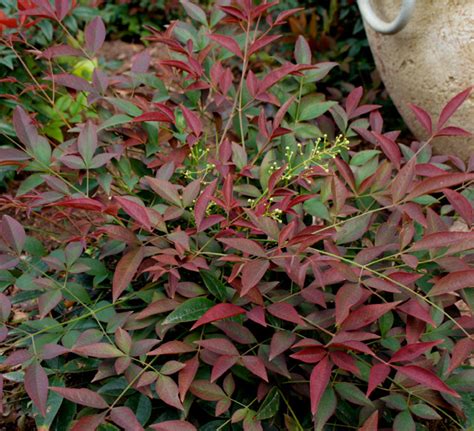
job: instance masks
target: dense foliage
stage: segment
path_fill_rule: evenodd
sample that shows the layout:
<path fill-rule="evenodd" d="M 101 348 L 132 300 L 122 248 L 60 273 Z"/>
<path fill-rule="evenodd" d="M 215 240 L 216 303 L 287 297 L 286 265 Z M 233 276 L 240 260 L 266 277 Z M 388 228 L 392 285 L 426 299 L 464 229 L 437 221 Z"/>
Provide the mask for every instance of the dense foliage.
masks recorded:
<path fill-rule="evenodd" d="M 280 37 L 279 28 L 298 10 L 272 11 L 273 3 L 253 4 L 247 0 L 212 8 L 210 14 L 187 0 L 181 2 L 190 19 L 170 24 L 164 32 L 150 29 L 149 44 L 159 45 L 163 56 L 154 60 L 146 50 L 134 57 L 130 71 L 114 75 L 97 57 L 107 32 L 100 17 L 93 18 L 77 40 L 63 23 L 72 13 L 73 2 L 32 0 L 19 16 L 35 25 L 46 20 L 63 36 L 59 43 L 35 52 L 34 71 L 23 61 L 30 84 L 27 96 L 12 91 L 11 133 L 1 133 L 0 164 L 14 167 L 21 180 L 16 191 L 0 196 L 0 316 L 2 409 L 14 424 L 32 418 L 41 430 L 229 430 L 392 429 L 400 430 L 428 429 L 432 422 L 459 427 L 472 423 L 474 372 L 466 362 L 472 353 L 473 253 L 472 162 L 431 154 L 430 142 L 438 136 L 467 134 L 447 122 L 471 91 L 465 90 L 449 102 L 435 123 L 421 107 L 411 108 L 431 136 L 427 142 L 397 143 L 399 132 L 386 130 L 378 105 L 362 104 L 363 88 L 354 88 L 342 103 L 326 99 L 319 82 L 337 65 L 330 62 L 313 64 L 311 49 L 303 36 L 298 38 L 292 57 L 270 56 Z M 3 33 L 3 44 L 25 50 L 22 26 L 13 25 Z M 41 99 L 58 118 L 53 131 L 46 113 L 33 104 L 22 107 L 22 97 Z M 78 108 L 65 116 L 64 104 Z"/>

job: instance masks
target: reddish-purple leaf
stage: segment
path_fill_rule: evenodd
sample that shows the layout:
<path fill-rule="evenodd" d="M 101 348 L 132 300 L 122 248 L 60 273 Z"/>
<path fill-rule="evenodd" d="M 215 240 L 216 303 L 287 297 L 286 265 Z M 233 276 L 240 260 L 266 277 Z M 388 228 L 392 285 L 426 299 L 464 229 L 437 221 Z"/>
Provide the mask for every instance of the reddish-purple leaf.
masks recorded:
<path fill-rule="evenodd" d="M 196 343 L 205 348 L 217 354 L 224 355 L 238 355 L 239 353 L 233 343 L 228 340 L 224 338 L 211 338 L 211 339 L 196 341 Z"/>
<path fill-rule="evenodd" d="M 410 251 L 429 250 L 436 248 L 445 247 L 449 247 L 457 244 L 461 242 L 465 242 L 474 241 L 474 232 L 438 232 L 424 236 L 421 240 L 420 240 L 415 243 L 410 249 Z"/>
<path fill-rule="evenodd" d="M 71 431 L 95 431 L 99 425 L 103 424 L 104 419 L 106 414 L 99 414 L 97 415 L 93 415 L 85 416 L 80 419 L 75 423 L 71 429 Z"/>
<path fill-rule="evenodd" d="M 11 217 L 7 215 L 3 215 L 1 222 L 0 229 L 0 237 L 2 237 L 8 245 L 18 253 L 22 251 L 26 238 L 25 230 L 21 224 Z"/>
<path fill-rule="evenodd" d="M 25 390 L 43 417 L 46 416 L 47 401 L 48 393 L 48 378 L 45 371 L 38 362 L 34 362 L 26 368 L 24 382 Z"/>
<path fill-rule="evenodd" d="M 406 200 L 411 200 L 423 195 L 434 193 L 450 187 L 455 186 L 464 182 L 470 181 L 474 179 L 474 173 L 449 173 L 428 178 L 416 184 L 412 191 L 406 196 Z"/>
<path fill-rule="evenodd" d="M 337 350 L 330 353 L 330 357 L 335 366 L 350 373 L 354 375 L 360 375 L 360 371 L 356 364 L 355 358 L 349 354 L 345 352 Z"/>
<path fill-rule="evenodd" d="M 181 208 L 181 199 L 178 193 L 177 185 L 171 183 L 168 181 L 162 179 L 149 177 L 144 177 L 149 186 L 161 197 L 165 200 Z"/>
<path fill-rule="evenodd" d="M 61 21 L 65 18 L 68 13 L 70 9 L 70 0 L 55 0 L 55 12 L 57 17 L 59 21 Z"/>
<path fill-rule="evenodd" d="M 131 121 L 134 122 L 145 122 L 150 121 L 150 122 L 154 121 L 159 122 L 166 122 L 170 123 L 171 122 L 168 116 L 161 112 L 147 112 L 136 117 Z"/>
<path fill-rule="evenodd" d="M 156 424 L 150 425 L 150 429 L 151 428 L 156 431 L 197 431 L 196 427 L 190 423 L 186 421 L 178 420 L 169 420 L 171 421 L 166 421 Z"/>
<path fill-rule="evenodd" d="M 244 238 L 219 238 L 218 240 L 226 245 L 230 247 L 238 250 L 251 256 L 266 257 L 266 251 L 257 242 Z"/>
<path fill-rule="evenodd" d="M 446 105 L 443 109 L 439 117 L 437 125 L 437 130 L 441 129 L 443 126 L 456 111 L 461 105 L 468 97 L 471 93 L 472 87 L 470 87 L 453 97 Z"/>
<path fill-rule="evenodd" d="M 335 301 L 335 305 L 336 313 L 335 311 L 336 324 L 340 325 L 349 315 L 351 307 L 357 304 L 362 297 L 364 291 L 359 285 L 351 283 L 346 283 L 337 291 Z"/>
<path fill-rule="evenodd" d="M 391 187 L 392 199 L 394 203 L 400 202 L 406 194 L 409 189 L 412 185 L 415 178 L 415 171 L 417 160 L 416 162 L 416 157 L 412 157 L 408 162 L 397 174 L 393 180 Z"/>
<path fill-rule="evenodd" d="M 314 367 L 311 373 L 310 380 L 310 389 L 311 411 L 312 414 L 315 415 L 318 409 L 319 404 L 323 394 L 329 382 L 331 374 L 331 370 L 332 366 L 327 356 L 326 356 Z"/>
<path fill-rule="evenodd" d="M 113 301 L 115 302 L 121 294 L 128 286 L 134 277 L 144 257 L 144 247 L 138 247 L 131 250 L 120 259 L 116 266 L 114 274 L 112 291 Z"/>
<path fill-rule="evenodd" d="M 6 360 L 2 363 L 2 366 L 8 367 L 9 366 L 14 366 L 25 363 L 26 362 L 30 359 L 32 358 L 32 353 L 25 349 L 18 349 L 20 350 L 16 350 L 8 356 Z"/>
<path fill-rule="evenodd" d="M 205 216 L 207 208 L 216 188 L 217 183 L 217 179 L 208 184 L 196 201 L 194 209 L 195 221 L 196 225 L 199 229 Z"/>
<path fill-rule="evenodd" d="M 106 31 L 104 23 L 101 17 L 97 16 L 86 26 L 85 33 L 85 37 L 86 47 L 88 51 L 94 54 L 101 48 L 105 40 L 106 35 Z"/>
<path fill-rule="evenodd" d="M 376 138 L 382 148 L 382 149 L 387 156 L 398 169 L 400 168 L 401 156 L 401 152 L 399 146 L 391 139 L 386 136 L 379 133 L 373 131 L 372 133 Z"/>
<path fill-rule="evenodd" d="M 459 394 L 444 383 L 437 375 L 430 371 L 415 365 L 408 365 L 401 367 L 395 367 L 401 373 L 420 384 L 436 391 L 446 393 L 455 397 L 460 398 Z"/>
<path fill-rule="evenodd" d="M 258 284 L 267 271 L 270 265 L 269 261 L 265 259 L 255 259 L 247 262 L 243 265 L 242 270 L 242 289 L 239 296 L 244 296 L 254 287 Z"/>
<path fill-rule="evenodd" d="M 473 206 L 469 200 L 465 196 L 460 193 L 450 189 L 444 189 L 443 192 L 451 205 L 456 212 L 464 219 L 469 226 L 474 223 L 474 210 Z"/>
<path fill-rule="evenodd" d="M 264 327 L 268 326 L 267 325 L 265 318 L 265 314 L 264 309 L 260 306 L 258 306 L 251 309 L 251 310 L 246 313 L 248 318 L 253 321 Z"/>
<path fill-rule="evenodd" d="M 326 354 L 326 350 L 321 346 L 311 346 L 301 350 L 289 356 L 292 358 L 305 363 L 318 363 Z"/>
<path fill-rule="evenodd" d="M 452 350 L 452 353 L 449 367 L 446 373 L 450 374 L 454 370 L 460 366 L 466 359 L 470 358 L 474 350 L 474 341 L 468 338 L 464 338 L 456 343 L 456 344 Z"/>
<path fill-rule="evenodd" d="M 361 307 L 349 314 L 349 315 L 344 321 L 340 327 L 346 331 L 359 329 L 372 323 L 378 319 L 389 311 L 395 308 L 401 302 L 399 301 L 396 302 L 366 305 Z"/>
<path fill-rule="evenodd" d="M 85 198 L 70 198 L 56 202 L 55 201 L 54 206 L 60 206 L 70 208 L 82 209 L 92 211 L 103 212 L 105 209 L 104 205 L 100 202 L 96 200 L 89 198 L 83 197 Z"/>
<path fill-rule="evenodd" d="M 243 58 L 243 55 L 241 50 L 238 44 L 235 39 L 229 36 L 222 35 L 216 34 L 212 34 L 208 35 L 209 38 L 225 48 L 229 51 L 241 58 Z"/>
<path fill-rule="evenodd" d="M 49 79 L 53 81 L 57 84 L 64 86 L 68 88 L 71 88 L 77 91 L 83 91 L 92 93 L 94 92 L 94 88 L 89 82 L 82 78 L 71 74 L 65 73 L 53 75 Z"/>
<path fill-rule="evenodd" d="M 437 131 L 434 136 L 436 137 L 445 136 L 452 136 L 469 137 L 473 134 L 467 130 L 459 127 L 452 126 L 448 126 L 450 127 L 445 127 Z"/>
<path fill-rule="evenodd" d="M 217 384 L 204 380 L 195 380 L 190 387 L 190 392 L 197 397 L 206 401 L 218 401 L 226 398 L 226 395 L 222 389 Z"/>
<path fill-rule="evenodd" d="M 414 360 L 428 350 L 444 341 L 442 340 L 438 340 L 431 342 L 424 342 L 409 344 L 401 348 L 396 352 L 394 353 L 389 362 L 410 361 Z"/>
<path fill-rule="evenodd" d="M 267 307 L 267 311 L 274 316 L 282 320 L 288 321 L 300 325 L 305 325 L 303 320 L 296 310 L 293 305 L 287 303 L 281 302 L 283 303 L 274 303 Z"/>
<path fill-rule="evenodd" d="M 61 387 L 53 387 L 55 386 L 49 388 L 71 402 L 89 407 L 100 409 L 104 409 L 108 407 L 108 405 L 106 402 L 97 392 L 84 388 L 77 389 Z"/>
<path fill-rule="evenodd" d="M 123 406 L 124 407 L 116 407 L 111 410 L 110 416 L 112 421 L 117 425 L 121 427 L 126 431 L 140 431 L 145 430 L 138 421 L 135 415 L 131 409 L 127 407 Z"/>
<path fill-rule="evenodd" d="M 202 125 L 201 121 L 195 112 L 192 111 L 183 105 L 180 105 L 181 110 L 185 119 L 187 125 L 192 131 L 195 136 L 198 137 L 202 134 Z"/>
<path fill-rule="evenodd" d="M 466 288 L 474 286 L 474 269 L 470 270 L 466 270 L 453 272 L 445 276 L 435 283 L 434 287 L 430 290 L 429 295 L 432 296 L 455 292 L 455 291 Z"/>
<path fill-rule="evenodd" d="M 242 361 L 245 368 L 246 368 L 251 372 L 262 379 L 266 382 L 268 382 L 268 378 L 264 363 L 262 359 L 257 356 L 247 355 L 242 357 Z"/>
<path fill-rule="evenodd" d="M 345 104 L 345 109 L 348 117 L 350 118 L 352 114 L 359 104 L 363 94 L 363 89 L 360 85 L 359 87 L 354 88 L 347 97 Z"/>
<path fill-rule="evenodd" d="M 132 199 L 125 197 L 119 196 L 114 197 L 118 202 L 123 210 L 146 229 L 151 231 L 151 224 L 152 224 L 147 211 L 145 207 L 139 204 Z"/>
<path fill-rule="evenodd" d="M 371 414 L 371 415 L 364 423 L 359 429 L 359 431 L 378 431 L 378 418 L 379 414 L 377 409 L 376 411 Z"/>
<path fill-rule="evenodd" d="M 161 374 L 160 374 L 157 379 L 155 388 L 158 395 L 163 402 L 167 404 L 180 410 L 184 410 L 183 406 L 179 398 L 179 391 L 178 386 L 171 377 Z"/>
<path fill-rule="evenodd" d="M 292 346 L 297 336 L 293 332 L 285 331 L 278 331 L 273 334 L 272 339 L 270 344 L 269 359 L 271 361 L 277 356 L 284 352 L 290 347 Z"/>
<path fill-rule="evenodd" d="M 180 399 L 183 402 L 188 391 L 195 377 L 199 367 L 199 360 L 197 355 L 185 362 L 185 367 L 179 372 L 178 377 L 178 383 Z"/>
<path fill-rule="evenodd" d="M 0 165 L 5 165 L 10 163 L 8 162 L 16 162 L 28 160 L 32 157 L 30 156 L 24 152 L 13 148 L 0 148 Z"/>
<path fill-rule="evenodd" d="M 157 356 L 159 355 L 178 354 L 186 353 L 195 351 L 195 348 L 186 343 L 181 341 L 175 340 L 165 343 L 156 349 L 148 353 L 148 355 L 152 355 Z"/>
<path fill-rule="evenodd" d="M 251 44 L 247 55 L 251 55 L 258 51 L 265 46 L 277 40 L 283 36 L 280 35 L 265 35 L 256 40 L 255 42 Z"/>
<path fill-rule="evenodd" d="M 52 343 L 48 344 L 45 344 L 42 349 L 41 356 L 42 359 L 47 360 L 52 359 L 56 357 L 64 354 L 70 351 L 70 350 L 60 345 Z"/>
<path fill-rule="evenodd" d="M 371 394 L 376 387 L 385 381 L 388 376 L 390 372 L 390 367 L 382 363 L 371 366 L 367 390 L 366 395 L 367 397 Z"/>
<path fill-rule="evenodd" d="M 192 331 L 196 328 L 205 324 L 228 318 L 236 316 L 245 313 L 245 310 L 241 307 L 237 306 L 233 304 L 222 303 L 214 306 L 204 313 L 204 315 L 195 322 L 191 329 Z"/>
<path fill-rule="evenodd" d="M 235 365 L 238 360 L 238 356 L 232 355 L 221 355 L 216 361 L 213 366 L 211 374 L 211 382 L 214 382 L 228 370 Z"/>
<path fill-rule="evenodd" d="M 110 344 L 106 343 L 94 343 L 87 345 L 76 347 L 72 350 L 77 354 L 87 356 L 99 358 L 113 358 L 120 357 L 124 355 L 121 351 L 114 346 Z"/>
<path fill-rule="evenodd" d="M 423 109 L 413 104 L 408 104 L 409 108 L 411 109 L 418 121 L 426 131 L 427 132 L 430 137 L 432 133 L 432 121 L 430 115 Z"/>

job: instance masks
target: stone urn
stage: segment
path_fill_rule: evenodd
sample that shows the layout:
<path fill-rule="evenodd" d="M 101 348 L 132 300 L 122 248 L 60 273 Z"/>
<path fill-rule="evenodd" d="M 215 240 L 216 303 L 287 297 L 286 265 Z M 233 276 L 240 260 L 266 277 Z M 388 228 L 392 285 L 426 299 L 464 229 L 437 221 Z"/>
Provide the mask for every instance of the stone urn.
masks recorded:
<path fill-rule="evenodd" d="M 443 107 L 449 99 L 474 84 L 474 0 L 358 0 L 370 46 L 380 75 L 396 107 L 415 136 L 420 140 L 427 139 L 426 133 L 416 120 L 408 106 L 409 102 L 426 109 L 432 116 L 434 125 Z M 440 137 L 433 140 L 434 151 L 439 154 L 456 155 L 466 160 L 474 153 L 474 136 L 469 138 L 453 137 Z M 458 126 L 474 133 L 474 91 L 448 123 Z"/>

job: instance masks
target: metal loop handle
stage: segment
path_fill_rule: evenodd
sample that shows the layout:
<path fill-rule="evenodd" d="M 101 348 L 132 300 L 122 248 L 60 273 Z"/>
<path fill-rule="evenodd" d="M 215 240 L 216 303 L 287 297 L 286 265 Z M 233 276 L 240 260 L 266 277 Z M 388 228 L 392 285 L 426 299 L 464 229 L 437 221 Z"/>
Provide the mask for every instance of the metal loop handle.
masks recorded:
<path fill-rule="evenodd" d="M 387 22 L 379 18 L 373 9 L 370 3 L 370 0 L 358 0 L 358 5 L 364 20 L 376 31 L 383 34 L 393 34 L 402 30 L 407 24 L 413 12 L 417 0 L 403 0 L 402 6 L 398 16 L 391 22 Z"/>

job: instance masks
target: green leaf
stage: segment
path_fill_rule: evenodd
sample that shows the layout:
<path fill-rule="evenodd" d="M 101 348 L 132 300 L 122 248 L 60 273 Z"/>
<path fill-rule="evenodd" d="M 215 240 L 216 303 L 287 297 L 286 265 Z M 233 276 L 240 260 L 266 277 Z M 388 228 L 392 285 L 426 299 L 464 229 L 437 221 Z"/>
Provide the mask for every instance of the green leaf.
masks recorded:
<path fill-rule="evenodd" d="M 200 274 L 207 288 L 212 295 L 221 301 L 228 299 L 227 290 L 226 286 L 214 275 L 212 271 L 202 270 Z"/>
<path fill-rule="evenodd" d="M 419 404 L 410 406 L 410 409 L 412 413 L 421 418 L 431 420 L 441 420 L 442 418 L 433 408 L 425 404 Z"/>
<path fill-rule="evenodd" d="M 407 410 L 400 412 L 395 418 L 393 425 L 393 431 L 416 431 L 416 425 L 413 419 L 413 418 L 408 410 Z"/>
<path fill-rule="evenodd" d="M 328 210 L 326 206 L 320 199 L 316 198 L 312 198 L 304 202 L 304 210 L 309 214 L 315 217 L 330 221 L 330 215 Z"/>
<path fill-rule="evenodd" d="M 347 383 L 338 383 L 334 386 L 336 391 L 341 397 L 352 403 L 357 405 L 364 406 L 372 407 L 373 405 L 372 403 L 366 396 L 358 387 L 351 383 Z"/>
<path fill-rule="evenodd" d="M 315 431 L 322 431 L 325 425 L 330 418 L 334 414 L 337 404 L 337 399 L 334 391 L 332 387 L 328 386 L 325 391 L 318 406 L 318 410 L 315 417 Z"/>
<path fill-rule="evenodd" d="M 210 300 L 206 298 L 192 298 L 186 301 L 169 314 L 163 322 L 163 324 L 174 324 L 193 321 L 197 320 L 208 310 L 215 304 Z"/>
<path fill-rule="evenodd" d="M 356 166 L 361 166 L 363 165 L 372 159 L 379 154 L 380 154 L 380 150 L 364 150 L 366 151 L 361 151 L 356 153 L 349 164 Z"/>
<path fill-rule="evenodd" d="M 134 117 L 142 114 L 143 112 L 142 110 L 133 104 L 133 103 L 123 99 L 121 99 L 109 97 L 110 98 L 106 98 L 106 100 L 125 113 L 129 115 Z"/>
<path fill-rule="evenodd" d="M 263 420 L 272 418 L 278 411 L 280 403 L 280 395 L 278 389 L 274 386 L 267 395 L 260 408 L 256 416 L 256 420 Z"/>
<path fill-rule="evenodd" d="M 326 112 L 333 106 L 337 104 L 337 102 L 331 101 L 322 102 L 316 103 L 312 100 L 306 102 L 308 103 L 303 102 L 300 107 L 299 117 L 299 121 L 306 121 L 318 118 Z"/>
<path fill-rule="evenodd" d="M 98 131 L 117 126 L 118 125 L 122 124 L 127 123 L 133 119 L 129 116 L 124 114 L 118 114 L 112 116 L 99 125 L 98 130 L 97 128 Z"/>

